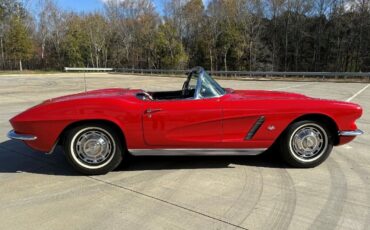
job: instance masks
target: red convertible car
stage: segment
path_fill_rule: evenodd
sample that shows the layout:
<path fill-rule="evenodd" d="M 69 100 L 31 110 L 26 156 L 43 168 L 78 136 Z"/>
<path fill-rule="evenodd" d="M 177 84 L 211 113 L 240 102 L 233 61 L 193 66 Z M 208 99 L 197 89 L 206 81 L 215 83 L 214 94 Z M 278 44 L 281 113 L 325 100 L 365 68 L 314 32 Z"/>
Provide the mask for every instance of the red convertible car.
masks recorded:
<path fill-rule="evenodd" d="M 181 90 L 176 91 L 150 92 L 138 89 L 103 89 L 50 99 L 14 117 L 10 121 L 14 129 L 8 133 L 8 138 L 22 140 L 35 150 L 52 153 L 56 145 L 62 145 L 68 160 L 79 172 L 86 174 L 103 174 L 115 169 L 128 154 L 139 155 L 257 155 L 275 145 L 285 161 L 295 167 L 313 167 L 319 165 L 328 157 L 334 146 L 348 143 L 363 132 L 356 128 L 355 122 L 362 114 L 362 108 L 356 104 L 338 101 L 318 99 L 294 93 L 257 90 L 235 90 L 221 87 L 202 67 L 196 67 L 189 72 Z"/>

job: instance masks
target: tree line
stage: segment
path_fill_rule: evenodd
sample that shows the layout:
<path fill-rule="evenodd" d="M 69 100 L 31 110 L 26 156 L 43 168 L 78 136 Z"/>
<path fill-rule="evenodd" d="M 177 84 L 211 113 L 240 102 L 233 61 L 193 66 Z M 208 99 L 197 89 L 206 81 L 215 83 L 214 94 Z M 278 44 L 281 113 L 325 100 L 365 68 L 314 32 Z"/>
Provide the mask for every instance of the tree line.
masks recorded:
<path fill-rule="evenodd" d="M 209 0 L 205 6 L 202 0 L 164 0 L 164 9 L 159 12 L 152 0 L 105 0 L 103 10 L 87 13 L 77 13 L 62 9 L 55 0 L 40 0 L 32 10 L 21 0 L 0 0 L 0 69 L 7 70 L 24 69 L 61 70 L 64 66 L 77 67 L 102 67 L 164 69 L 182 69 L 200 65 L 210 70 L 285 71 L 370 71 L 370 0 Z"/>

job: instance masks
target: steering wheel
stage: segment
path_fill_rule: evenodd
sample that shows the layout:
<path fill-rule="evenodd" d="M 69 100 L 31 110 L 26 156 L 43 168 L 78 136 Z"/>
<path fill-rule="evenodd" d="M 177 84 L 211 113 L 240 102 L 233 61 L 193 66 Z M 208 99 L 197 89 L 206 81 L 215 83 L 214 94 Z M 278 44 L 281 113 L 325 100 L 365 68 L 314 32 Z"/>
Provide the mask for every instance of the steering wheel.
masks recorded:
<path fill-rule="evenodd" d="M 191 79 L 189 79 L 185 81 L 182 88 L 182 96 L 184 97 L 189 95 L 189 88 L 188 90 L 189 80 Z"/>
<path fill-rule="evenodd" d="M 144 92 L 141 93 L 143 94 L 151 100 L 153 100 L 153 98 L 149 93 L 144 91 Z"/>

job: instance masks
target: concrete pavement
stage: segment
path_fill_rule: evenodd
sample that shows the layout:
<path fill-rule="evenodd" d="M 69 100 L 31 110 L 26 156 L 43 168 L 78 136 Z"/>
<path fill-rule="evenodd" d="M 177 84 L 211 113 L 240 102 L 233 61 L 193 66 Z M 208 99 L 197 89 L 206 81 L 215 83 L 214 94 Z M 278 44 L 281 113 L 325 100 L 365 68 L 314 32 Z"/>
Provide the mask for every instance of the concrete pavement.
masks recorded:
<path fill-rule="evenodd" d="M 327 161 L 318 167 L 311 169 L 293 169 L 288 167 L 272 154 L 253 157 L 152 157 L 134 158 L 129 166 L 122 166 L 115 171 L 103 176 L 83 176 L 76 174 L 66 161 L 60 148 L 52 155 L 45 155 L 30 149 L 20 142 L 8 140 L 5 135 L 10 128 L 8 121 L 11 117 L 29 107 L 49 98 L 72 93 L 81 92 L 84 88 L 83 74 L 70 74 L 0 76 L 0 229 L 368 229 L 370 220 L 370 87 L 358 94 L 367 84 L 355 83 L 252 81 L 220 80 L 220 85 L 237 89 L 274 89 L 301 93 L 316 97 L 343 100 L 350 99 L 364 107 L 364 116 L 356 123 L 366 133 L 349 144 L 335 148 Z M 102 74 L 86 74 L 87 90 L 110 87 L 141 88 L 149 90 L 168 90 L 181 88 L 184 79 L 178 78 Z"/>

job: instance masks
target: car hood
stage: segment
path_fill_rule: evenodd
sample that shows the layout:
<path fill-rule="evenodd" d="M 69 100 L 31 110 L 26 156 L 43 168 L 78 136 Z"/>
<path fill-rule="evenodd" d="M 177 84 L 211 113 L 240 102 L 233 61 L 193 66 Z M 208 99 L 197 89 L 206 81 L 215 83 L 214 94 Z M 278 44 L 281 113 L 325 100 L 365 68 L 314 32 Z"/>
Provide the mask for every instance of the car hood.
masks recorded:
<path fill-rule="evenodd" d="M 82 99 L 93 98 L 108 98 L 122 96 L 126 94 L 126 93 L 130 91 L 129 89 L 115 88 L 109 88 L 111 89 L 106 89 L 94 90 L 70 95 L 53 98 L 45 101 L 44 103 L 53 102 L 58 102 L 65 101 Z"/>
<path fill-rule="evenodd" d="M 314 99 L 312 98 L 302 94 L 286 92 L 277 91 L 259 90 L 235 90 L 231 92 L 238 96 L 247 98 L 252 99 L 250 98 L 257 99 Z"/>

